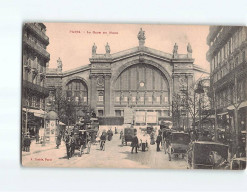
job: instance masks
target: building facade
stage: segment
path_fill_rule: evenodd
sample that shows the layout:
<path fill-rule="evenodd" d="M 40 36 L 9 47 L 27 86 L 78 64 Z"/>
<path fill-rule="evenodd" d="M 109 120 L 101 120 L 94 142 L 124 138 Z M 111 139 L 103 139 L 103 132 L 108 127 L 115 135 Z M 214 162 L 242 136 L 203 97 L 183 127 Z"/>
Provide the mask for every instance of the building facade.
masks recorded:
<path fill-rule="evenodd" d="M 49 43 L 49 39 L 46 33 L 46 26 L 42 23 L 25 23 L 23 29 L 23 44 L 22 67 L 22 114 L 22 126 L 23 132 L 28 132 L 32 135 L 36 134 L 40 127 L 44 125 L 45 103 L 45 98 L 49 95 L 49 91 L 46 87 L 46 66 L 50 59 L 50 54 L 46 50 L 46 48 Z"/>
<path fill-rule="evenodd" d="M 62 63 L 59 58 L 57 62 L 58 64 L 56 69 L 49 69 L 47 72 L 47 85 L 50 90 L 50 101 L 52 101 L 57 88 L 61 88 L 65 97 L 70 100 L 72 99 L 77 102 L 79 108 L 88 105 L 95 110 L 97 116 L 103 116 L 107 117 L 114 116 L 124 116 L 125 112 L 130 108 L 134 111 L 134 120 L 135 124 L 157 124 L 159 116 L 171 120 L 172 110 L 172 101 L 173 93 L 177 92 L 186 85 L 190 85 L 193 83 L 195 74 L 205 72 L 194 64 L 194 60 L 192 57 L 192 50 L 189 43 L 186 54 L 179 54 L 177 44 L 175 44 L 171 54 L 150 48 L 145 46 L 145 33 L 141 28 L 137 37 L 139 42 L 138 46 L 130 49 L 111 54 L 110 45 L 106 42 L 105 49 L 105 54 L 98 54 L 96 45 L 92 45 L 92 55 L 90 59 L 90 64 L 82 66 L 72 70 L 66 71 L 62 71 Z"/>
<path fill-rule="evenodd" d="M 217 117 L 216 123 L 216 127 L 222 130 L 230 133 L 232 137 L 236 138 L 235 141 L 237 145 L 241 138 L 241 132 L 246 132 L 246 125 L 247 93 L 246 89 L 247 85 L 247 64 L 246 60 L 247 46 L 247 27 L 229 26 L 211 26 L 207 41 L 209 46 L 209 50 L 207 54 L 207 58 L 211 65 L 210 81 L 212 94 L 214 94 L 215 100 L 212 106 L 215 108 Z"/>

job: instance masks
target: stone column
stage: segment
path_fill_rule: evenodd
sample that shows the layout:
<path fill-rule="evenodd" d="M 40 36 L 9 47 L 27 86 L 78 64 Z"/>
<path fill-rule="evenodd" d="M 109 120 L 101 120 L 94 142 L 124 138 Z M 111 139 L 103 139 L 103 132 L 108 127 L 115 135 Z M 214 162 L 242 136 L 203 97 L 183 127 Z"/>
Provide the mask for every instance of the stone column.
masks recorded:
<path fill-rule="evenodd" d="M 106 74 L 108 75 L 105 75 L 105 87 L 104 92 L 105 90 L 105 96 L 104 101 L 105 103 L 104 102 L 105 109 L 104 107 L 105 115 L 105 116 L 109 116 L 110 114 L 110 78 L 111 78 L 110 74 Z"/>
<path fill-rule="evenodd" d="M 92 75 L 90 76 L 91 80 L 91 99 L 90 97 L 91 101 L 90 103 L 92 110 L 93 108 L 96 113 L 97 96 L 96 83 L 96 75 Z"/>

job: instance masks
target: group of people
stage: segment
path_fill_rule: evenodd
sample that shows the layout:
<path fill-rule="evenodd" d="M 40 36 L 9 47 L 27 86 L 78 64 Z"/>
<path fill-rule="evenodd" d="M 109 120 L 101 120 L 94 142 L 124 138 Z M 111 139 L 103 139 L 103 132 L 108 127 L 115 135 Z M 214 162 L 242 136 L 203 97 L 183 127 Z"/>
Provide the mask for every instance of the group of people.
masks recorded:
<path fill-rule="evenodd" d="M 136 132 L 132 140 L 131 147 L 132 147 L 131 152 L 133 155 L 134 149 L 136 153 L 138 153 L 137 149 L 140 147 L 141 147 L 141 151 L 144 152 L 147 150 L 148 150 L 149 144 L 148 144 L 150 141 L 150 145 L 154 145 L 156 143 L 157 146 L 156 149 L 157 152 L 161 151 L 160 146 L 162 139 L 161 132 L 159 131 L 158 135 L 155 140 L 155 136 L 154 132 L 151 132 L 151 133 L 149 136 L 146 131 L 143 131 L 139 137 L 138 139 L 137 134 Z"/>
<path fill-rule="evenodd" d="M 104 151 L 105 151 L 105 144 L 106 140 L 111 141 L 113 136 L 113 132 L 110 128 L 106 133 L 106 130 L 104 130 L 101 134 L 99 138 L 100 140 L 100 149 Z M 115 134 L 117 134 L 117 130 L 115 127 Z"/>
<path fill-rule="evenodd" d="M 74 155 L 76 147 L 78 150 L 79 148 L 80 154 L 82 154 L 84 153 L 84 149 L 87 148 L 87 152 L 85 153 L 89 154 L 90 153 L 91 143 L 91 135 L 87 132 L 81 133 L 83 132 L 79 132 L 79 135 L 75 135 L 73 131 L 70 134 L 66 131 L 64 138 L 65 144 L 66 144 L 67 158 L 70 159 Z M 58 148 L 61 141 L 62 136 L 59 136 L 59 139 L 57 139 L 57 143 L 58 147 L 56 148 Z"/>
<path fill-rule="evenodd" d="M 31 139 L 29 133 L 25 134 L 23 134 L 22 139 L 22 151 L 26 152 L 30 152 Z"/>

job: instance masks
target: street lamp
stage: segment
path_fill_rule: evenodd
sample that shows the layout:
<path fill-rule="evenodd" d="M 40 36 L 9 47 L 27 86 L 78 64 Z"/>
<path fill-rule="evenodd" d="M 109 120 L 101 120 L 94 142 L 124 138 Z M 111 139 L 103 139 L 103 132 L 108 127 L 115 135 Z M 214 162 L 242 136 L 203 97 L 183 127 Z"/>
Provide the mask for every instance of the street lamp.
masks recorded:
<path fill-rule="evenodd" d="M 205 92 L 204 91 L 201 81 L 199 81 L 197 87 L 197 89 L 195 89 L 194 94 L 194 113 L 195 111 L 195 95 L 196 93 L 199 94 L 199 130 L 201 130 L 201 94 Z M 195 128 L 195 124 L 194 122 L 194 126 Z"/>

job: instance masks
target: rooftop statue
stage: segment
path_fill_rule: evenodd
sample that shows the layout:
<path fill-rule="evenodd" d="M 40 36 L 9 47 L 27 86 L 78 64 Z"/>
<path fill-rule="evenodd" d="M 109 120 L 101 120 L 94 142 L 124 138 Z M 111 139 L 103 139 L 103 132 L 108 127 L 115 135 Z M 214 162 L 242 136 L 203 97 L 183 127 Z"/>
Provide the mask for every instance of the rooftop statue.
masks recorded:
<path fill-rule="evenodd" d="M 94 45 L 92 47 L 92 55 L 95 55 L 96 53 L 97 47 L 94 42 Z"/>
<path fill-rule="evenodd" d="M 187 46 L 187 51 L 188 53 L 192 53 L 192 48 L 189 42 Z"/>
<path fill-rule="evenodd" d="M 177 54 L 178 50 L 178 45 L 175 43 L 173 50 L 173 54 Z"/>
<path fill-rule="evenodd" d="M 59 56 L 59 59 L 57 61 L 57 68 L 60 73 L 62 70 L 62 62 Z"/>
<path fill-rule="evenodd" d="M 145 31 L 141 30 L 143 29 L 141 27 L 140 30 L 138 34 L 138 39 L 141 40 L 145 40 L 146 39 L 145 36 Z"/>
<path fill-rule="evenodd" d="M 110 54 L 110 47 L 107 41 L 107 45 L 105 47 L 106 53 L 109 54 Z"/>

